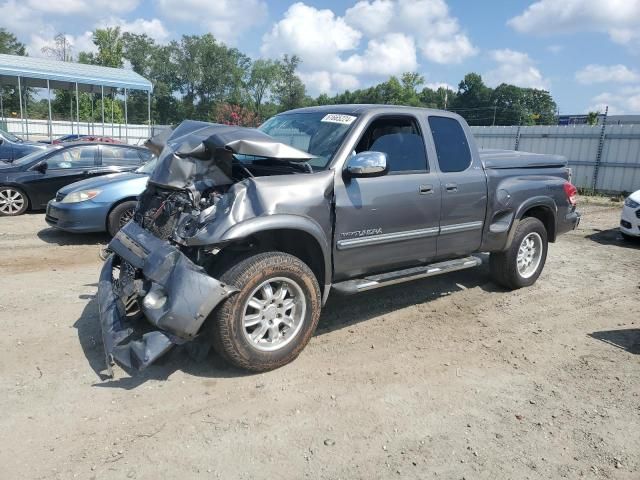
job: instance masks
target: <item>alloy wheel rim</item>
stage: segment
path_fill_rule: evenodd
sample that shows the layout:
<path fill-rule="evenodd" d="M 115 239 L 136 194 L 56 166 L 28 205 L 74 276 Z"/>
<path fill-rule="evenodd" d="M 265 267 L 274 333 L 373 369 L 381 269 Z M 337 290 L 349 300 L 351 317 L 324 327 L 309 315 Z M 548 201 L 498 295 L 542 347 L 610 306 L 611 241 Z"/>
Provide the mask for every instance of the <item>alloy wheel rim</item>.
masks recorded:
<path fill-rule="evenodd" d="M 0 191 L 0 212 L 7 214 L 15 214 L 19 212 L 24 206 L 25 202 L 24 196 L 18 191 L 10 188 L 6 188 L 1 190 Z"/>
<path fill-rule="evenodd" d="M 532 232 L 525 236 L 520 245 L 517 256 L 517 266 L 519 275 L 523 278 L 529 278 L 535 274 L 540 264 L 542 257 L 543 244 L 541 236 L 536 232 Z"/>
<path fill-rule="evenodd" d="M 265 281 L 252 291 L 244 305 L 243 312 L 243 331 L 246 338 L 254 348 L 264 351 L 275 351 L 284 347 L 292 341 L 300 331 L 305 320 L 306 302 L 304 294 L 300 286 L 293 280 L 283 277 L 276 277 Z"/>
<path fill-rule="evenodd" d="M 133 218 L 135 209 L 133 208 L 127 210 L 120 216 L 119 227 L 121 228 L 125 225 Z"/>

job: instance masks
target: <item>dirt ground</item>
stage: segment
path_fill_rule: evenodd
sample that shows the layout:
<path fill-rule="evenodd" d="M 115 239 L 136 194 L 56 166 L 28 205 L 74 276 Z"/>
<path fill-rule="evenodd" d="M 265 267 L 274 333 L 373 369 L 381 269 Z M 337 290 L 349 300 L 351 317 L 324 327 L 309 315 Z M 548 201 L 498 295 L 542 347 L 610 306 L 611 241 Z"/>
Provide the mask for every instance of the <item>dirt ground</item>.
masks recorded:
<path fill-rule="evenodd" d="M 211 353 L 199 362 L 184 349 L 177 349 L 141 375 L 106 381 L 102 375 L 103 357 L 95 296 L 100 263 L 97 253 L 106 236 L 72 236 L 47 229 L 42 213 L 0 219 L 0 327 L 0 479 L 91 478 L 355 479 L 398 478 L 475 479 L 640 478 L 640 244 L 623 243 L 616 232 L 621 204 L 584 204 L 582 226 L 551 246 L 544 274 L 533 287 L 509 293 L 492 284 L 486 264 L 480 268 L 347 297 L 332 296 L 322 316 L 317 334 L 295 362 L 271 373 L 250 375 L 229 367 Z"/>

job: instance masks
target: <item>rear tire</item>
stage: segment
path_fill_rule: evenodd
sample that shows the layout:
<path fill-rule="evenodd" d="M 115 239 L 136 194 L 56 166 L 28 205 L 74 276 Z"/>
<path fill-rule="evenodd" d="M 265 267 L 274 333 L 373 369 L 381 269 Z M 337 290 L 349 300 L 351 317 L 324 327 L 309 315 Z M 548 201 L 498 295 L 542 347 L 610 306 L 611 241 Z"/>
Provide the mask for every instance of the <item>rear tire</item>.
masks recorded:
<path fill-rule="evenodd" d="M 108 216 L 107 225 L 108 233 L 113 237 L 133 216 L 138 201 L 131 200 L 122 202 L 112 209 Z"/>
<path fill-rule="evenodd" d="M 321 306 L 320 289 L 315 276 L 308 266 L 298 258 L 288 254 L 274 251 L 254 255 L 238 262 L 220 276 L 220 282 L 237 287 L 240 291 L 227 299 L 214 311 L 210 326 L 214 348 L 226 361 L 237 367 L 256 372 L 272 370 L 293 361 L 307 344 L 314 332 L 318 322 Z"/>
<path fill-rule="evenodd" d="M 27 195 L 20 189 L 12 186 L 4 186 L 0 188 L 0 216 L 16 216 L 24 214 L 28 208 L 29 202 Z"/>
<path fill-rule="evenodd" d="M 490 269 L 493 280 L 498 284 L 510 290 L 514 290 L 534 284 L 540 275 L 545 265 L 548 247 L 547 234 L 545 227 L 539 219 L 531 217 L 527 217 L 520 220 L 511 244 L 506 251 L 490 253 Z"/>

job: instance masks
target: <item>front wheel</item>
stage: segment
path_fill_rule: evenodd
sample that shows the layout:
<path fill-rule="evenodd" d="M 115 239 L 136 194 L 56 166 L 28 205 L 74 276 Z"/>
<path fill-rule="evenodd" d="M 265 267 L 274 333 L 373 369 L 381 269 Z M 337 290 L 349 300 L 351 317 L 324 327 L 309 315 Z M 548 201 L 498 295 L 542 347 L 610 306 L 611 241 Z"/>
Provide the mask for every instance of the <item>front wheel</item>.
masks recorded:
<path fill-rule="evenodd" d="M 135 201 L 124 201 L 116 206 L 109 214 L 107 224 L 108 232 L 111 236 L 115 236 L 118 231 L 128 222 L 133 218 L 137 202 Z"/>
<path fill-rule="evenodd" d="M 22 215 L 28 209 L 28 200 L 25 194 L 20 189 L 13 187 L 0 187 L 0 216 L 15 216 Z"/>
<path fill-rule="evenodd" d="M 542 222 L 536 218 L 526 217 L 519 222 L 514 237 L 510 246 L 507 250 L 500 252 L 495 252 L 490 255 L 490 269 L 494 281 L 500 285 L 512 290 L 532 285 L 538 279 L 545 265 L 548 247 L 547 232 Z"/>
<path fill-rule="evenodd" d="M 252 256 L 241 261 L 221 275 L 220 281 L 238 288 L 239 292 L 225 300 L 214 312 L 211 326 L 214 346 L 217 352 L 231 364 L 244 369 L 258 372 L 274 369 L 293 361 L 309 341 L 318 323 L 321 305 L 319 286 L 314 274 L 306 264 L 294 256 L 279 252 L 267 252 Z"/>

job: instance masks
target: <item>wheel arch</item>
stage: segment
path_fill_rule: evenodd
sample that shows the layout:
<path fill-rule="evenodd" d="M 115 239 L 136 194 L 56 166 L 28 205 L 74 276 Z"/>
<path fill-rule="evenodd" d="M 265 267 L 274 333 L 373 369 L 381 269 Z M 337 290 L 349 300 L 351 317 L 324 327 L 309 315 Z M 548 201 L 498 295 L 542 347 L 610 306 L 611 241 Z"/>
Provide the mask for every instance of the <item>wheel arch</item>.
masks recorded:
<path fill-rule="evenodd" d="M 270 250 L 275 250 L 290 254 L 299 258 L 312 270 L 318 281 L 324 300 L 326 298 L 331 282 L 332 269 L 330 248 L 326 240 L 326 234 L 317 223 L 304 217 L 289 215 L 273 215 L 266 217 L 259 217 L 237 224 L 225 232 L 220 239 L 220 243 L 224 245 L 223 250 L 233 245 L 252 243 L 259 251 Z"/>
<path fill-rule="evenodd" d="M 524 218 L 531 217 L 536 218 L 542 222 L 547 233 L 547 242 L 555 242 L 556 238 L 556 227 L 557 207 L 554 201 L 549 197 L 534 197 L 522 203 L 516 211 L 509 233 L 505 248 L 509 248 L 513 240 L 519 222 Z"/>

